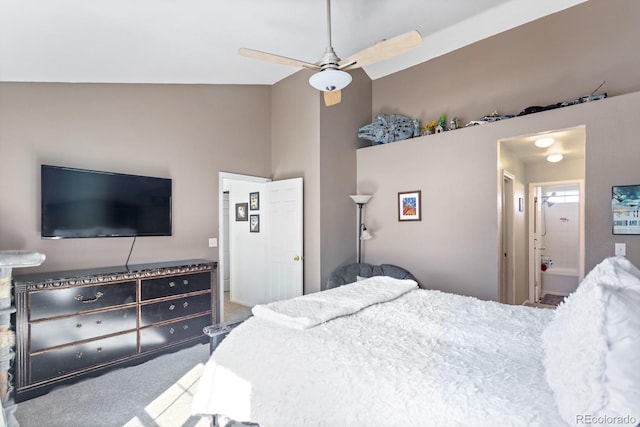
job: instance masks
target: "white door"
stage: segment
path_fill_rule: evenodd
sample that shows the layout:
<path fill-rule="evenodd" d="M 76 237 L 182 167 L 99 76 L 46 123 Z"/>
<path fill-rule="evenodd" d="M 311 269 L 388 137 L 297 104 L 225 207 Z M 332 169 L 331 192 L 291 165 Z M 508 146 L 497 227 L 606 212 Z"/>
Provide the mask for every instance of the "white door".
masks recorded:
<path fill-rule="evenodd" d="M 302 295 L 303 291 L 303 184 L 302 177 L 278 181 L 273 181 L 266 184 L 267 198 L 267 224 L 268 228 L 267 251 L 267 283 L 266 302 L 276 301 Z"/>

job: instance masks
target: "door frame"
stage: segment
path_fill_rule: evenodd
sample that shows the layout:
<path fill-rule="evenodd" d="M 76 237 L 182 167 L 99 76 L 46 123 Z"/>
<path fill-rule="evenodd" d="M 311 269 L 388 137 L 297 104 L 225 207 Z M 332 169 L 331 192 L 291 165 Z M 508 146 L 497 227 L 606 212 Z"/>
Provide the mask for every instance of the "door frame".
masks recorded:
<path fill-rule="evenodd" d="M 218 270 L 217 274 L 218 292 L 218 314 L 217 318 L 218 322 L 224 322 L 224 276 L 225 270 L 224 263 L 225 259 L 224 252 L 224 248 L 229 243 L 224 240 L 224 202 L 225 180 L 230 179 L 249 182 L 256 182 L 265 183 L 273 180 L 270 178 L 262 177 L 233 173 L 219 171 L 218 176 L 219 185 L 218 204 L 218 239 L 219 243 L 218 248 Z"/>
<path fill-rule="evenodd" d="M 516 175 L 504 169 L 502 173 L 501 192 L 500 236 L 500 264 L 499 262 L 500 276 L 498 294 L 498 300 L 502 303 L 515 304 L 516 288 L 516 270 L 515 247 L 515 185 Z"/>

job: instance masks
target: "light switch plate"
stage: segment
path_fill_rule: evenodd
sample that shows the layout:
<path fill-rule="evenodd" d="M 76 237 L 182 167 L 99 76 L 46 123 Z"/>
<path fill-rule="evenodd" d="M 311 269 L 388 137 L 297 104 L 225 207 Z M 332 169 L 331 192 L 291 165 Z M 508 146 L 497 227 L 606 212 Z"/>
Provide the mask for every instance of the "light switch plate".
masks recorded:
<path fill-rule="evenodd" d="M 217 247 L 218 245 L 218 243 L 217 238 L 209 238 L 209 247 Z"/>
<path fill-rule="evenodd" d="M 615 243 L 615 255 L 618 256 L 626 256 L 626 244 L 624 243 Z"/>

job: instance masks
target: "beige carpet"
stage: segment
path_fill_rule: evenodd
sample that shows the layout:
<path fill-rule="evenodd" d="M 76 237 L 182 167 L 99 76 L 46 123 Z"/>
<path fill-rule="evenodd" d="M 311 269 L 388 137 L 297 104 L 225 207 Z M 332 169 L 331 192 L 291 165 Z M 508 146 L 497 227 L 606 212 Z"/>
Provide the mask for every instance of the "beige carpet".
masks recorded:
<path fill-rule="evenodd" d="M 230 299 L 229 293 L 228 291 L 224 293 L 224 321 L 227 322 L 235 320 L 244 319 L 251 315 L 251 308 L 238 304 L 231 302 Z"/>
<path fill-rule="evenodd" d="M 15 416 L 21 427 L 207 427 L 211 425 L 209 419 L 190 416 L 191 399 L 194 393 L 204 365 L 209 356 L 209 346 L 198 344 L 192 347 L 170 354 L 166 354 L 137 366 L 115 370 L 94 378 L 87 379 L 75 384 L 57 388 L 45 395 L 19 403 Z"/>

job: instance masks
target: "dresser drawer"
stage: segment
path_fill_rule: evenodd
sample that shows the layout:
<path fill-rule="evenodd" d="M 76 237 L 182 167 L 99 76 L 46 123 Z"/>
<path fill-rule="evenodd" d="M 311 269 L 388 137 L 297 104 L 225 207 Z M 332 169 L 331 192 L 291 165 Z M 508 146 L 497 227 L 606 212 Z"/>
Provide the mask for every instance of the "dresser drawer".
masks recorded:
<path fill-rule="evenodd" d="M 78 371 L 108 362 L 135 355 L 137 350 L 137 333 L 133 331 L 125 334 L 44 352 L 31 356 L 30 384 L 48 379 L 62 376 L 72 372 Z"/>
<path fill-rule="evenodd" d="M 152 349 L 169 345 L 196 337 L 202 337 L 206 341 L 207 337 L 203 333 L 203 328 L 212 323 L 212 318 L 211 313 L 203 316 L 174 322 L 158 326 L 147 327 L 140 330 L 140 339 L 141 351 L 147 351 Z"/>
<path fill-rule="evenodd" d="M 211 292 L 206 294 L 184 297 L 168 300 L 164 300 L 160 302 L 141 305 L 140 310 L 140 326 L 148 326 L 155 323 L 175 319 L 181 317 L 193 315 L 211 310 Z"/>
<path fill-rule="evenodd" d="M 106 311 L 32 323 L 30 326 L 31 352 L 39 351 L 48 348 L 72 343 L 78 341 L 95 338 L 129 330 L 135 330 L 137 326 L 136 317 L 137 311 L 135 306 L 122 309 Z"/>
<path fill-rule="evenodd" d="M 168 297 L 186 293 L 211 289 L 211 272 L 198 273 L 187 275 L 141 280 L 141 300 L 143 301 L 157 298 Z"/>
<path fill-rule="evenodd" d="M 117 283 L 100 285 L 75 287 L 33 292 L 29 294 L 29 320 L 33 320 L 68 315 L 136 302 L 136 281 L 129 281 Z"/>

